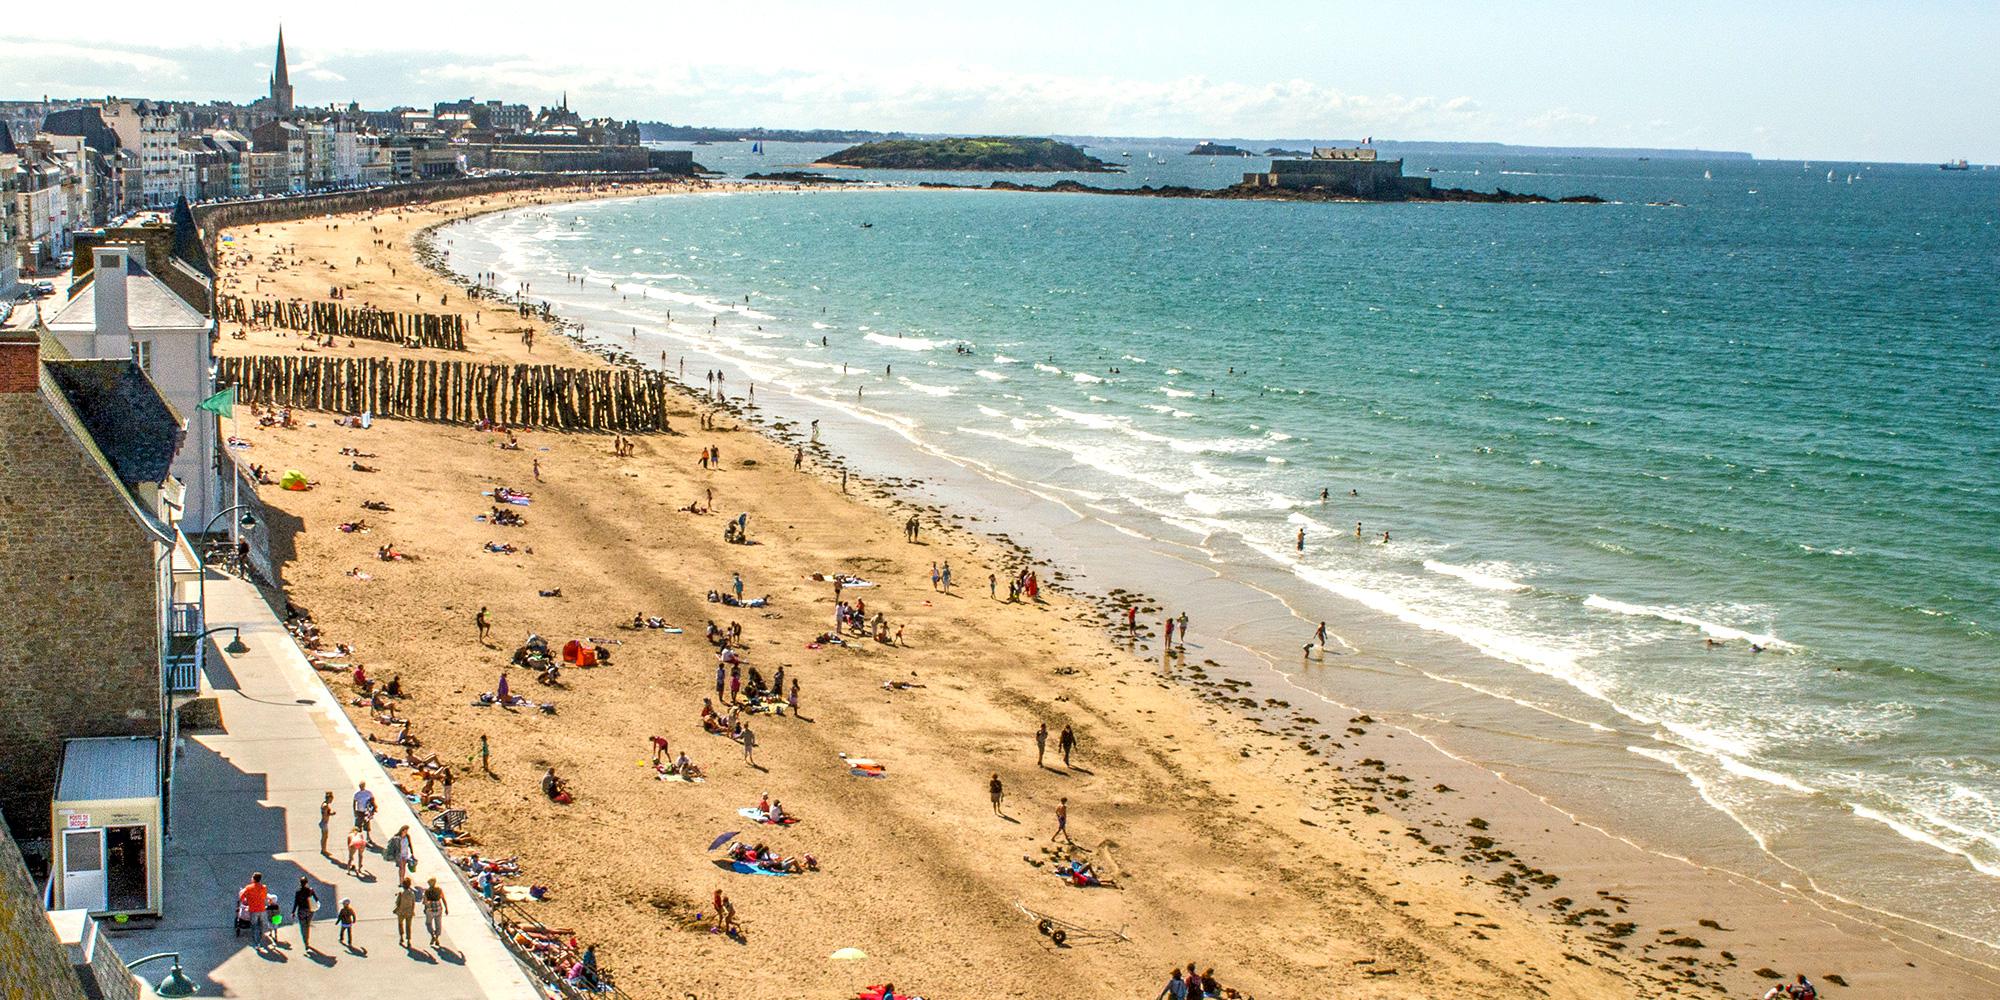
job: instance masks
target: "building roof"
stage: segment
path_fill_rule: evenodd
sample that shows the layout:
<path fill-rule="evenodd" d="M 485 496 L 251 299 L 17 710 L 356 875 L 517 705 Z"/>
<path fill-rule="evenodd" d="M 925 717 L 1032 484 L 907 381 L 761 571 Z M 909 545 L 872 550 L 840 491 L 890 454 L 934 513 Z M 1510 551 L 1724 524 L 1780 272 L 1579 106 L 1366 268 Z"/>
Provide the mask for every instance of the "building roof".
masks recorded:
<path fill-rule="evenodd" d="M 104 154 L 110 154 L 118 150 L 118 138 L 104 121 L 98 107 L 80 107 L 51 112 L 44 120 L 42 131 L 49 134 L 82 137 L 88 147 Z"/>
<path fill-rule="evenodd" d="M 18 152 L 10 129 L 6 122 L 0 120 L 0 155 L 10 155 Z"/>
<path fill-rule="evenodd" d="M 78 802 L 152 798 L 159 794 L 158 765 L 158 737 L 104 737 L 65 740 L 61 775 L 54 797 L 57 802 Z"/>
<path fill-rule="evenodd" d="M 123 484 L 161 483 L 168 477 L 173 457 L 181 445 L 184 432 L 181 419 L 138 365 L 129 359 L 96 359 L 88 360 L 44 360 L 44 364 L 56 386 Z"/>
<path fill-rule="evenodd" d="M 155 329 L 199 329 L 208 326 L 207 318 L 157 277 L 140 268 L 135 261 L 129 264 L 126 283 L 127 324 L 132 330 Z M 47 322 L 51 328 L 96 328 L 95 300 L 96 282 L 95 278 L 87 283 Z"/>

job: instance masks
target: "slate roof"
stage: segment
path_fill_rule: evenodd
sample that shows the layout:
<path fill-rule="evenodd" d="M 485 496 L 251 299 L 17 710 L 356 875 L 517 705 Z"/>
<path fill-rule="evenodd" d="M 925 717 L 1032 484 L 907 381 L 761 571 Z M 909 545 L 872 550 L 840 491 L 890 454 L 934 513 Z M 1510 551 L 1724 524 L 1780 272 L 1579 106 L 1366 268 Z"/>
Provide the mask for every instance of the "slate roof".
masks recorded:
<path fill-rule="evenodd" d="M 55 383 L 121 481 L 128 485 L 164 482 L 184 434 L 181 419 L 138 365 L 129 359 L 71 360 L 47 360 L 43 361 Z"/>
<path fill-rule="evenodd" d="M 0 122 L 0 155 L 17 154 L 17 149 L 9 127 L 5 122 Z"/>
<path fill-rule="evenodd" d="M 126 282 L 127 326 L 134 330 L 169 328 L 174 329 L 203 328 L 208 319 L 165 283 L 141 268 L 136 261 L 129 261 Z M 96 282 L 94 278 L 75 293 L 47 323 L 52 327 L 72 327 L 96 328 L 95 300 Z"/>
<path fill-rule="evenodd" d="M 99 110 L 93 107 L 81 107 L 52 112 L 46 116 L 42 129 L 46 133 L 58 135 L 83 137 L 88 147 L 104 154 L 111 154 L 119 148 L 117 136 L 104 121 Z"/>

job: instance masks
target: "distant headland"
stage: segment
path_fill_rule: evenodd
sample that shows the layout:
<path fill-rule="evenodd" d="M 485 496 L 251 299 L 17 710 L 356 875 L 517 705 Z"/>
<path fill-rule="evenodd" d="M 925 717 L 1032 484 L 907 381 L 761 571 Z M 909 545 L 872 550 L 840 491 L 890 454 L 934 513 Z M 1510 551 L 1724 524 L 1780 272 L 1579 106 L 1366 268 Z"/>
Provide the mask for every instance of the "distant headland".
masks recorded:
<path fill-rule="evenodd" d="M 1122 168 L 1091 156 L 1077 146 L 1047 138 L 982 137 L 917 140 L 903 139 L 866 142 L 825 156 L 809 166 L 820 168 L 830 167 L 970 171 L 1122 173 Z"/>

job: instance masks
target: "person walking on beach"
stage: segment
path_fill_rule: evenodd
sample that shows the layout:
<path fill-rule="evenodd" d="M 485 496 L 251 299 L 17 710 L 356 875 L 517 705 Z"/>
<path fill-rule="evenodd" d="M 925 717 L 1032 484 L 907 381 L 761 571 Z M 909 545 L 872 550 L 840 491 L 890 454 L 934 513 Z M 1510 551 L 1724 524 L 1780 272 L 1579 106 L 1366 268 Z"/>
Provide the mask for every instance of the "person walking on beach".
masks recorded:
<path fill-rule="evenodd" d="M 933 562 L 931 568 L 930 577 L 933 589 L 935 591 L 939 590 L 941 576 L 937 562 Z"/>
<path fill-rule="evenodd" d="M 333 791 L 327 791 L 320 806 L 319 815 L 320 852 L 322 856 L 329 856 L 328 845 L 331 821 L 336 811 L 334 805 L 334 795 Z"/>
<path fill-rule="evenodd" d="M 1180 634 L 1180 642 L 1184 647 L 1188 641 L 1189 629 L 1189 619 L 1187 613 L 1183 612 L 1179 615 L 1178 619 Z"/>
<path fill-rule="evenodd" d="M 356 827 L 362 830 L 368 842 L 372 843 L 372 819 L 376 809 L 375 794 L 368 789 L 365 782 L 359 782 L 357 791 L 353 798 L 353 811 Z"/>
<path fill-rule="evenodd" d="M 724 663 L 718 660 L 715 679 L 716 701 L 723 701 L 727 675 Z"/>
<path fill-rule="evenodd" d="M 300 876 L 298 888 L 294 892 L 292 904 L 292 916 L 298 927 L 303 948 L 309 952 L 314 951 L 310 941 L 310 927 L 316 913 L 319 901 L 306 876 Z"/>
<path fill-rule="evenodd" d="M 997 599 L 997 576 L 989 572 L 989 599 Z"/>
<path fill-rule="evenodd" d="M 491 626 L 489 614 L 487 607 L 482 606 L 475 616 L 475 621 L 478 639 L 483 645 L 488 643 L 489 639 Z"/>
<path fill-rule="evenodd" d="M 748 724 L 744 724 L 741 729 L 740 738 L 746 762 L 753 767 L 757 767 L 753 754 L 757 744 L 757 738 L 754 732 Z"/>
<path fill-rule="evenodd" d="M 1067 797 L 1062 797 L 1055 812 L 1056 828 L 1049 839 L 1053 841 L 1059 838 L 1073 844 L 1073 838 L 1067 833 Z"/>
<path fill-rule="evenodd" d="M 734 705 L 739 701 L 742 681 L 741 665 L 731 665 L 729 679 L 729 696 L 727 704 Z"/>
<path fill-rule="evenodd" d="M 1328 634 L 1326 622 L 1321 620 L 1315 632 L 1315 641 L 1322 651 L 1325 649 Z"/>
<path fill-rule="evenodd" d="M 1035 735 L 1035 741 L 1037 748 L 1037 766 L 1042 768 L 1048 737 L 1048 730 L 1044 721 L 1039 727 Z"/>
<path fill-rule="evenodd" d="M 1004 816 L 1001 806 L 1004 792 L 1002 782 L 996 771 L 991 777 L 989 783 L 989 793 L 994 814 Z"/>
<path fill-rule="evenodd" d="M 1071 756 L 1077 745 L 1077 740 L 1073 730 L 1069 725 L 1065 725 L 1059 737 L 1059 748 L 1063 758 L 1064 767 L 1069 769 L 1071 762 Z"/>
<path fill-rule="evenodd" d="M 1136 615 L 1138 610 L 1136 605 L 1128 605 L 1126 613 L 1128 633 L 1136 633 Z"/>
<path fill-rule="evenodd" d="M 741 601 L 744 591 L 744 585 L 739 573 L 732 572 L 732 587 L 737 600 Z"/>
<path fill-rule="evenodd" d="M 952 572 L 948 560 L 944 562 L 941 571 L 941 586 L 944 593 L 949 594 L 952 583 Z"/>
<path fill-rule="evenodd" d="M 392 907 L 397 923 L 399 945 L 407 949 L 413 948 L 413 922 L 417 907 L 419 896 L 410 879 L 406 877 L 401 879 Z"/>
<path fill-rule="evenodd" d="M 532 470 L 535 481 L 542 482 L 542 476 L 539 458 L 532 459 Z"/>
<path fill-rule="evenodd" d="M 799 709 L 800 683 L 796 677 L 792 681 L 789 692 L 788 701 L 788 708 L 792 716 L 799 718 Z"/>
<path fill-rule="evenodd" d="M 490 767 L 490 749 L 487 734 L 480 734 L 478 748 L 474 752 L 473 757 L 468 759 L 468 764 L 473 759 L 477 759 L 483 773 L 492 777 L 493 773 Z"/>
<path fill-rule="evenodd" d="M 1165 620 L 1165 641 L 1166 649 L 1171 652 L 1174 642 L 1174 632 L 1176 623 L 1174 618 L 1170 616 Z"/>
<path fill-rule="evenodd" d="M 448 908 L 443 890 L 437 885 L 437 879 L 433 877 L 428 880 L 428 884 L 422 894 L 422 901 L 425 917 L 426 927 L 432 949 L 438 949 L 441 943 L 442 919 L 448 912 Z"/>
<path fill-rule="evenodd" d="M 1297 528 L 1296 541 L 1296 552 L 1303 553 L 1305 549 L 1305 531 L 1304 527 Z"/>

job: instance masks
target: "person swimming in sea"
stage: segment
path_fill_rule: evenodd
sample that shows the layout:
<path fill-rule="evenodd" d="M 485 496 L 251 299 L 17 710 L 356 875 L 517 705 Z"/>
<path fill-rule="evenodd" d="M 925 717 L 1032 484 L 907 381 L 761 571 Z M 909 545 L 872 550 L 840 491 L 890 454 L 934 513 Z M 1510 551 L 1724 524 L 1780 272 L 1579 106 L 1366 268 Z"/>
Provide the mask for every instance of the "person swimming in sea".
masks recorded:
<path fill-rule="evenodd" d="M 1355 531 L 1355 538 L 1359 541 L 1362 537 L 1362 522 L 1356 522 Z"/>

